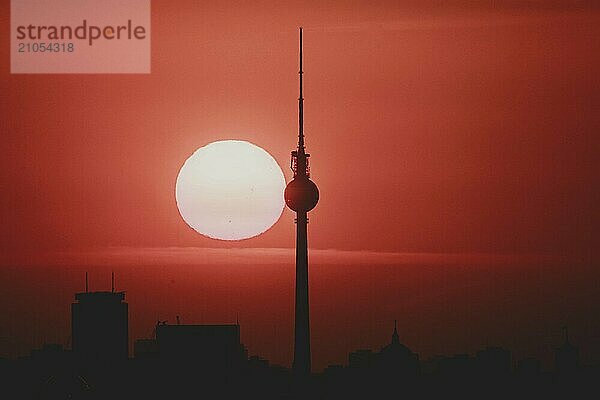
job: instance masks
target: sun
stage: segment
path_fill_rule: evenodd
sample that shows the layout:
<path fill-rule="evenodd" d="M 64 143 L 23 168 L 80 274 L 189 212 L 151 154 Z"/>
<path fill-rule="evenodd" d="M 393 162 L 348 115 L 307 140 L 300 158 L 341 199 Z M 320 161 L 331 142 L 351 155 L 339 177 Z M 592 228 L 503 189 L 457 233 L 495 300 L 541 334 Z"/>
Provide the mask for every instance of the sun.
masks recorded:
<path fill-rule="evenodd" d="M 284 208 L 284 196 L 285 180 L 282 170 L 276 161 L 267 151 L 247 141 L 233 140 L 226 140 L 211 143 L 198 149 L 185 161 L 178 174 L 175 191 L 177 206 L 182 217 L 187 224 L 201 234 L 214 239 L 227 240 L 241 240 L 254 237 L 266 231 L 278 221 Z"/>

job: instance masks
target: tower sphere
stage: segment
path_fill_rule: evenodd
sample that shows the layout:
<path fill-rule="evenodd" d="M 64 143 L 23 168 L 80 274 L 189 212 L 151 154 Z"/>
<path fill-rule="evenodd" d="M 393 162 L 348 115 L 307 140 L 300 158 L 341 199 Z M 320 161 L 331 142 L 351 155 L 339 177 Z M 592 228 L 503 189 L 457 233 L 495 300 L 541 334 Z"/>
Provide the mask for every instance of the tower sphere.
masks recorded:
<path fill-rule="evenodd" d="M 307 177 L 298 176 L 288 183 L 287 187 L 285 188 L 284 195 L 286 205 L 292 210 L 298 212 L 307 212 L 313 209 L 317 205 L 319 198 L 319 192 L 316 184 Z"/>

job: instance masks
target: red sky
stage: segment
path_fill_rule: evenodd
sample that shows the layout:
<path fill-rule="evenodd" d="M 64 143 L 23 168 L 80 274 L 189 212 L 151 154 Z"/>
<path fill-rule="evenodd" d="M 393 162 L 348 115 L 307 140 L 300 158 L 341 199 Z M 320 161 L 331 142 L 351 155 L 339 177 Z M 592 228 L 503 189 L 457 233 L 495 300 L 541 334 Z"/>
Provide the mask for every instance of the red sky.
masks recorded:
<path fill-rule="evenodd" d="M 474 350 L 478 345 L 499 344 L 540 354 L 539 338 L 556 337 L 566 322 L 585 349 L 600 358 L 598 314 L 598 235 L 600 96 L 600 10 L 590 2 L 550 1 L 510 1 L 501 6 L 463 1 L 435 2 L 262 2 L 251 5 L 218 2 L 152 1 L 152 73 L 148 75 L 10 75 L 9 70 L 9 3 L 0 5 L 0 104 L 3 151 L 0 160 L 0 278 L 0 354 L 21 353 L 45 340 L 68 341 L 68 306 L 86 268 L 100 283 L 115 268 L 131 305 L 132 337 L 148 335 L 157 316 L 173 319 L 178 312 L 188 322 L 227 322 L 239 313 L 245 342 L 251 350 L 286 365 L 291 355 L 293 257 L 288 250 L 294 243 L 293 214 L 287 209 L 278 223 L 261 237 L 233 244 L 242 250 L 224 250 L 232 244 L 204 238 L 190 229 L 178 215 L 173 192 L 178 169 L 195 149 L 217 139 L 246 139 L 270 151 L 290 178 L 288 167 L 297 129 L 297 26 L 305 26 L 305 127 L 313 177 L 321 191 L 321 202 L 311 214 L 309 246 L 318 250 L 311 275 L 314 354 L 317 367 L 344 360 L 349 349 L 384 345 L 394 318 L 399 318 L 408 345 L 424 355 Z M 244 249 L 267 248 L 241 263 Z"/>

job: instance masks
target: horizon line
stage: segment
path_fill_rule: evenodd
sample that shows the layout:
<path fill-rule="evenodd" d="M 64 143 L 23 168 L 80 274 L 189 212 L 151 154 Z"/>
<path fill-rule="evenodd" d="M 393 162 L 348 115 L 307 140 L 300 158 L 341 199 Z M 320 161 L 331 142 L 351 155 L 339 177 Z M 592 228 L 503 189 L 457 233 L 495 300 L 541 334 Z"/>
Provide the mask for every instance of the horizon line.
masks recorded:
<path fill-rule="evenodd" d="M 291 247 L 210 247 L 186 246 L 108 246 L 76 250 L 51 251 L 19 261 L 1 260 L 0 265 L 28 267 L 43 266 L 135 266 L 170 265 L 273 265 L 277 264 L 293 266 L 295 249 Z M 545 252 L 402 252 L 368 250 L 350 250 L 330 248 L 320 249 L 309 250 L 312 262 L 323 265 L 333 265 L 348 264 L 355 265 L 442 266 L 475 266 L 504 265 L 508 266 L 521 264 L 546 265 L 563 262 L 583 264 L 591 262 L 584 256 Z"/>

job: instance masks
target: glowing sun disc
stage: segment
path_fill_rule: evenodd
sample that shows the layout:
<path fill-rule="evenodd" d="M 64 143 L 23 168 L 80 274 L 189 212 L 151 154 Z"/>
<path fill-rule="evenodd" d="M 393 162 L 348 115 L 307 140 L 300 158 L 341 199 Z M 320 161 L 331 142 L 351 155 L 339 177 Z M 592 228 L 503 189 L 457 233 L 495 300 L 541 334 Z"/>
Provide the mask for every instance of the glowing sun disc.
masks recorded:
<path fill-rule="evenodd" d="M 201 234 L 215 239 L 226 240 L 240 240 L 254 237 L 264 232 L 274 225 L 281 216 L 284 206 L 284 197 L 285 179 L 281 168 L 270 154 L 260 147 L 246 141 L 226 140 L 211 143 L 198 149 L 185 161 L 178 174 L 176 185 L 176 202 L 181 216 L 188 225 Z"/>

